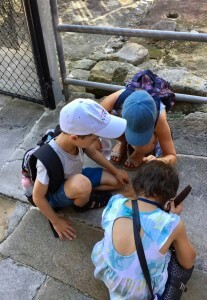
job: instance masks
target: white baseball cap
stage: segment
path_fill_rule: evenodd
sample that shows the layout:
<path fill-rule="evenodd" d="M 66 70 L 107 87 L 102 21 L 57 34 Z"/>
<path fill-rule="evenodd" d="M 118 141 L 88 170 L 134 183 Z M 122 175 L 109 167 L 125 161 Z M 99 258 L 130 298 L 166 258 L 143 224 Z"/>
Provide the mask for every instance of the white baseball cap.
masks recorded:
<path fill-rule="evenodd" d="M 124 132 L 126 128 L 127 123 L 125 119 L 111 115 L 100 105 L 95 101 L 90 99 L 86 99 L 78 98 L 64 106 L 60 112 L 60 117 L 59 121 L 60 127 L 62 131 L 69 134 L 82 135 L 86 135 L 93 134 L 105 138 L 116 138 L 121 136 Z"/>

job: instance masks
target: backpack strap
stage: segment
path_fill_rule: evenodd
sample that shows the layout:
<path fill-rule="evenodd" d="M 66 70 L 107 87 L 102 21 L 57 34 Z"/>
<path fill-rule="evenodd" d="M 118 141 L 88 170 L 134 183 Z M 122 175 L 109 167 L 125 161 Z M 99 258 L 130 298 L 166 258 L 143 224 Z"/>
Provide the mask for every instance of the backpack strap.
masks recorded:
<path fill-rule="evenodd" d="M 54 137 L 57 137 L 62 131 L 59 124 L 57 125 L 56 126 L 54 132 Z"/>
<path fill-rule="evenodd" d="M 30 169 L 31 167 L 32 180 L 35 181 L 37 173 L 36 166 L 37 159 L 38 159 L 42 162 L 46 169 L 50 180 L 48 190 L 51 193 L 57 190 L 64 180 L 64 172 L 62 163 L 58 155 L 57 154 L 49 144 L 44 144 L 35 151 L 32 155 L 30 159 Z"/>
<path fill-rule="evenodd" d="M 160 113 L 161 100 L 160 97 L 155 95 L 156 96 L 152 96 L 153 100 L 154 99 L 156 106 L 157 110 L 157 114 L 155 123 L 154 128 L 156 127 L 158 119 L 159 119 Z"/>
<path fill-rule="evenodd" d="M 52 139 L 56 137 L 62 132 L 60 128 L 60 127 L 59 123 L 58 126 L 57 124 L 54 130 L 52 128 L 51 131 L 47 131 L 47 132 L 37 143 L 38 146 L 42 146 L 43 144 L 47 143 Z"/>
<path fill-rule="evenodd" d="M 127 88 L 119 95 L 119 96 L 115 104 L 113 109 L 116 111 L 117 111 L 121 109 L 122 109 L 123 104 L 126 98 L 134 92 L 134 90 Z"/>

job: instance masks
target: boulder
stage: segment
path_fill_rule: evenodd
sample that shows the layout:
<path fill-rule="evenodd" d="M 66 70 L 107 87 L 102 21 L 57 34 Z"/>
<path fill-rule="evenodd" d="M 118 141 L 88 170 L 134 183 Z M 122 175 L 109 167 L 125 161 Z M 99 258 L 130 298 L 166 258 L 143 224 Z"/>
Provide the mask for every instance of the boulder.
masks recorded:
<path fill-rule="evenodd" d="M 96 63 L 96 61 L 89 59 L 84 59 L 77 61 L 75 67 L 77 69 L 90 70 Z"/>
<path fill-rule="evenodd" d="M 100 61 L 94 66 L 90 72 L 89 79 L 89 81 L 93 81 L 98 82 L 113 84 L 123 84 L 126 77 L 129 71 L 134 70 L 136 70 L 136 67 L 135 67 L 131 64 L 125 62 L 109 61 Z"/>
<path fill-rule="evenodd" d="M 168 81 L 169 81 L 175 91 L 180 93 L 189 94 L 193 94 L 197 95 L 206 96 L 207 90 L 207 80 L 202 78 L 195 75 L 190 71 L 184 68 L 167 68 L 165 69 L 161 69 L 156 73 L 161 77 L 162 77 Z"/>
<path fill-rule="evenodd" d="M 116 60 L 121 61 L 125 61 L 131 63 L 136 66 L 137 65 L 143 62 L 147 59 L 149 55 L 148 50 L 144 47 L 136 43 L 126 43 L 119 51 L 111 55 L 110 58 Z"/>
<path fill-rule="evenodd" d="M 68 77 L 66 78 L 73 79 L 86 80 L 87 82 L 89 75 L 90 71 L 79 69 L 73 69 L 70 73 Z M 69 86 L 70 91 L 77 92 L 84 92 L 86 91 L 85 87 L 82 86 L 70 85 Z"/>

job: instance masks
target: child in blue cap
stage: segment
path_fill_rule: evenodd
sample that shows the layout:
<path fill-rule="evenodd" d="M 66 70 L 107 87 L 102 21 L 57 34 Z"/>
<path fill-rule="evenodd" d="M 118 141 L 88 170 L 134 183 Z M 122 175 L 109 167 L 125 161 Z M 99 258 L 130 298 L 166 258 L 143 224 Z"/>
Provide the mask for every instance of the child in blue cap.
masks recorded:
<path fill-rule="evenodd" d="M 129 171 L 136 170 L 141 163 L 156 159 L 163 161 L 168 164 L 176 164 L 176 152 L 172 138 L 170 128 L 167 121 L 166 112 L 164 104 L 160 101 L 159 112 L 158 110 L 155 101 L 149 93 L 143 90 L 139 90 L 134 92 L 126 98 L 123 104 L 117 106 L 117 101 L 120 95 L 125 90 L 120 90 L 106 97 L 100 104 L 108 111 L 113 114 L 121 116 L 128 121 L 125 133 L 126 134 L 119 137 L 118 142 L 113 149 L 111 155 L 111 162 L 115 164 L 120 164 L 126 152 L 127 143 L 132 146 L 130 149 L 130 153 L 124 164 L 124 169 Z"/>

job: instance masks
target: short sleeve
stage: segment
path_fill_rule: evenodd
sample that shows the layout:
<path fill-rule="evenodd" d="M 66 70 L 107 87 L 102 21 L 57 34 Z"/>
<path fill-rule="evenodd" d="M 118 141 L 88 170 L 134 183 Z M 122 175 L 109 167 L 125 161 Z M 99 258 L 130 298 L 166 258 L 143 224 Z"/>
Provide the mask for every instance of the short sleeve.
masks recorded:
<path fill-rule="evenodd" d="M 46 169 L 40 160 L 37 160 L 36 169 L 37 167 L 37 174 L 36 179 L 41 183 L 45 185 L 48 185 L 49 183 L 49 177 Z"/>
<path fill-rule="evenodd" d="M 161 101 L 160 104 L 160 115 L 162 112 L 166 107 Z"/>

